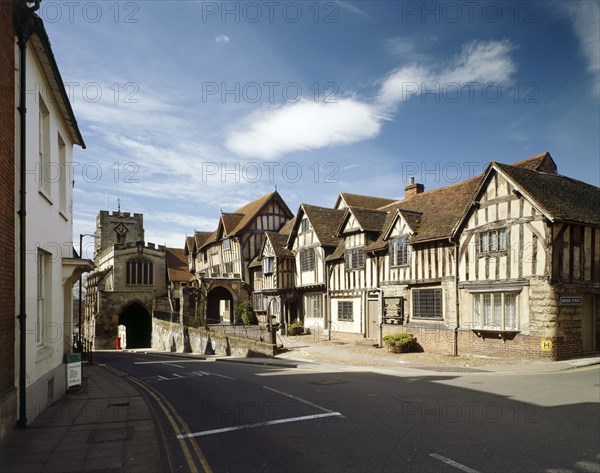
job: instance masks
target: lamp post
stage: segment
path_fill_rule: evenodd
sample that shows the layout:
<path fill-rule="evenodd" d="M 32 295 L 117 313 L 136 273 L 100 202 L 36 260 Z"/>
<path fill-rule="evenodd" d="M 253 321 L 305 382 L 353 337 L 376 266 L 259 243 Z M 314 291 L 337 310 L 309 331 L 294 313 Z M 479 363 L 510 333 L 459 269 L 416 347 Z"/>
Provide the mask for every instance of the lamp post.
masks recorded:
<path fill-rule="evenodd" d="M 83 352 L 82 345 L 82 274 L 79 277 L 79 285 L 78 310 L 78 352 Z M 96 233 L 86 234 L 79 234 L 79 248 L 80 258 L 83 259 L 83 248 L 82 248 L 84 236 L 90 236 L 97 237 Z"/>

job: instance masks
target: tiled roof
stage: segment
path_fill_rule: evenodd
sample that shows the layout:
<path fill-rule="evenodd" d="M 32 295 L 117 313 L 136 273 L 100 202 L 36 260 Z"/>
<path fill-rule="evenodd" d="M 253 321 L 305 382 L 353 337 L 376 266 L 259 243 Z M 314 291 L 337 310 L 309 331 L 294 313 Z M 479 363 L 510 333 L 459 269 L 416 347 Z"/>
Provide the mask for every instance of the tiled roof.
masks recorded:
<path fill-rule="evenodd" d="M 294 253 L 286 247 L 288 235 L 268 231 L 265 234 L 270 241 L 274 252 L 276 257 L 293 257 Z"/>
<path fill-rule="evenodd" d="M 272 192 L 264 195 L 230 213 L 222 213 L 220 222 L 223 222 L 226 232 L 229 237 L 233 237 L 245 229 L 247 225 L 251 222 L 266 204 L 273 198 L 277 198 L 282 206 L 287 212 L 291 218 L 293 215 L 277 191 Z M 204 242 L 203 246 L 218 240 L 217 228 L 208 239 Z"/>
<path fill-rule="evenodd" d="M 312 226 L 322 247 L 337 247 L 339 240 L 335 235 L 345 213 L 345 210 L 319 207 L 306 204 L 302 204 L 302 207 Z"/>
<path fill-rule="evenodd" d="M 369 209 L 354 207 L 347 208 L 347 213 L 352 213 L 355 217 L 362 230 L 368 232 L 378 232 L 382 230 L 382 226 L 385 222 L 388 212 L 384 211 Z"/>
<path fill-rule="evenodd" d="M 482 173 L 473 178 L 443 187 L 411 196 L 380 208 L 380 210 L 390 210 L 394 208 L 422 213 L 418 232 L 410 238 L 410 243 L 416 243 L 447 238 L 451 237 L 456 226 L 466 212 L 483 177 Z M 544 153 L 524 160 L 519 161 L 513 165 L 525 169 L 544 169 L 551 170 L 556 167 L 549 153 Z"/>
<path fill-rule="evenodd" d="M 545 173 L 519 167 L 497 163 L 491 163 L 496 167 L 512 181 L 547 214 L 554 219 L 600 226 L 600 188 L 581 181 L 564 176 Z"/>
<path fill-rule="evenodd" d="M 248 267 L 251 268 L 261 267 L 262 265 L 260 257 L 260 255 L 258 255 L 249 263 Z"/>
<path fill-rule="evenodd" d="M 192 236 L 186 236 L 185 245 L 185 247 L 186 255 L 194 252 L 194 237 Z"/>
<path fill-rule="evenodd" d="M 333 261 L 338 260 L 343 258 L 345 253 L 345 242 L 342 238 L 338 243 L 338 244 L 333 253 L 325 258 L 326 261 Z"/>
<path fill-rule="evenodd" d="M 212 232 L 200 231 L 196 231 L 194 235 L 195 245 L 197 250 L 198 249 L 202 247 L 202 246 L 212 234 Z"/>
<path fill-rule="evenodd" d="M 188 265 L 185 255 L 185 250 L 177 248 L 166 248 L 166 258 L 167 272 L 169 281 L 183 282 L 187 282 L 193 279 L 193 275 L 189 272 Z"/>
<path fill-rule="evenodd" d="M 278 233 L 284 235 L 288 236 L 291 232 L 293 228 L 295 221 L 295 217 L 293 217 L 293 218 L 287 221 L 284 225 L 279 231 Z"/>
<path fill-rule="evenodd" d="M 222 213 L 220 218 L 223 224 L 224 229 L 226 236 L 233 236 L 235 228 L 237 227 L 244 217 L 246 215 L 239 213 Z"/>
<path fill-rule="evenodd" d="M 338 201 L 342 198 L 348 207 L 358 207 L 368 209 L 376 209 L 382 206 L 390 204 L 396 201 L 394 199 L 361 195 L 343 192 L 339 194 Z"/>

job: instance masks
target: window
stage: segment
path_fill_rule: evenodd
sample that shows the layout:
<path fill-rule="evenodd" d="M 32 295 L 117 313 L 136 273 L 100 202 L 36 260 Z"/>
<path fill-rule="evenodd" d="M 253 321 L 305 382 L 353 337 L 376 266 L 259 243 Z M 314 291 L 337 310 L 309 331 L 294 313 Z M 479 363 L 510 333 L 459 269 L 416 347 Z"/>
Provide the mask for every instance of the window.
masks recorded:
<path fill-rule="evenodd" d="M 412 291 L 413 299 L 413 318 L 439 319 L 443 318 L 442 307 L 442 289 L 415 289 Z"/>
<path fill-rule="evenodd" d="M 518 330 L 517 306 L 517 293 L 512 293 L 495 292 L 491 293 L 477 293 L 472 295 L 473 321 L 473 327 L 479 329 L 501 331 L 514 331 Z"/>
<path fill-rule="evenodd" d="M 498 229 L 482 232 L 479 235 L 479 250 L 480 254 L 487 254 L 505 251 L 507 250 L 507 246 L 506 229 L 502 228 L 503 229 Z"/>
<path fill-rule="evenodd" d="M 153 285 L 153 263 L 143 258 L 132 258 L 126 262 L 126 285 Z"/>
<path fill-rule="evenodd" d="M 270 256 L 263 258 L 262 263 L 263 274 L 270 274 L 274 272 L 274 257 Z"/>
<path fill-rule="evenodd" d="M 355 248 L 346 250 L 345 254 L 346 270 L 353 270 L 360 269 L 364 268 L 364 260 L 365 260 L 363 248 Z"/>
<path fill-rule="evenodd" d="M 255 311 L 266 311 L 266 306 L 267 300 L 264 294 L 262 293 L 253 293 L 252 297 L 253 303 L 253 307 Z"/>
<path fill-rule="evenodd" d="M 223 240 L 222 244 L 223 250 L 230 250 L 231 246 L 231 243 L 229 238 L 227 238 Z"/>
<path fill-rule="evenodd" d="M 321 294 L 312 294 L 305 297 L 306 310 L 305 317 L 312 318 L 323 318 L 323 298 Z"/>
<path fill-rule="evenodd" d="M 314 270 L 315 263 L 314 250 L 313 248 L 308 248 L 300 251 L 300 267 L 301 271 L 309 271 Z"/>
<path fill-rule="evenodd" d="M 231 262 L 226 262 L 225 265 L 225 273 L 233 273 L 233 263 Z"/>
<path fill-rule="evenodd" d="M 50 175 L 51 171 L 50 166 L 50 120 L 49 111 L 41 95 L 39 97 L 39 172 L 38 176 L 39 182 L 39 188 L 50 197 L 51 189 L 51 182 Z"/>
<path fill-rule="evenodd" d="M 409 251 L 410 249 L 407 243 L 408 237 L 403 235 L 402 237 L 391 239 L 389 246 L 390 258 L 390 262 L 391 266 L 401 266 L 409 264 Z"/>
<path fill-rule="evenodd" d="M 352 301 L 338 301 L 338 321 L 353 321 L 353 305 Z"/>
<path fill-rule="evenodd" d="M 36 346 L 43 346 L 43 333 L 48 315 L 48 297 L 50 293 L 51 263 L 51 254 L 39 248 L 38 247 L 37 256 L 37 303 L 36 326 Z"/>
<path fill-rule="evenodd" d="M 301 221 L 300 228 L 300 233 L 305 233 L 309 231 L 310 227 L 309 220 L 306 218 L 305 218 Z"/>
<path fill-rule="evenodd" d="M 216 277 L 220 276 L 220 266 L 218 265 L 212 265 L 210 269 L 210 276 L 212 277 Z"/>

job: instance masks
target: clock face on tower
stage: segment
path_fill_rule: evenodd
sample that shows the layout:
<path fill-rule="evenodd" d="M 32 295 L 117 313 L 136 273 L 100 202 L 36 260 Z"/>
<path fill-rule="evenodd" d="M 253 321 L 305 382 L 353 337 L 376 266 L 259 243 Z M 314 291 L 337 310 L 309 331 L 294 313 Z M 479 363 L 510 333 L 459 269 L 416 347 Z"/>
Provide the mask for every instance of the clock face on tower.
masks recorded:
<path fill-rule="evenodd" d="M 117 242 L 120 243 L 124 243 L 126 234 L 128 231 L 127 227 L 122 223 L 119 223 L 114 229 L 114 230 L 117 235 Z"/>

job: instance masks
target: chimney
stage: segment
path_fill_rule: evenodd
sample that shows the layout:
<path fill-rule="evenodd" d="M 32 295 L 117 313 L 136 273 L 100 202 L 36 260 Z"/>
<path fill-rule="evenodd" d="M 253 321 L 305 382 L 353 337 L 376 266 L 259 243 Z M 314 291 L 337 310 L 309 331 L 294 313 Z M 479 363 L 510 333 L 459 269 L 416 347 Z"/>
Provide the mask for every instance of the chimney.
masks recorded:
<path fill-rule="evenodd" d="M 409 179 L 409 184 L 405 187 L 405 191 L 404 196 L 406 198 L 412 197 L 414 195 L 419 194 L 424 192 L 424 185 L 419 183 L 415 183 L 414 178 L 412 175 Z"/>

